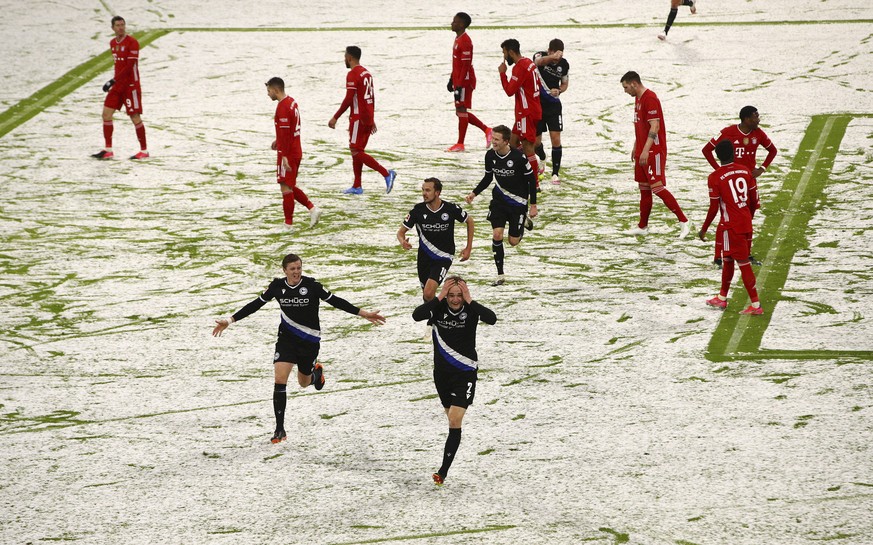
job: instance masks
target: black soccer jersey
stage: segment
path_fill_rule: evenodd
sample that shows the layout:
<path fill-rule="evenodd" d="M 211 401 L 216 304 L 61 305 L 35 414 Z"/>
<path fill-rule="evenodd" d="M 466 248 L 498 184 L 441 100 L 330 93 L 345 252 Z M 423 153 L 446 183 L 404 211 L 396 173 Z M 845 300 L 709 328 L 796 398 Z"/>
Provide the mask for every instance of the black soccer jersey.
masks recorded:
<path fill-rule="evenodd" d="M 548 63 L 537 67 L 540 75 L 547 88 L 541 90 L 540 96 L 541 104 L 546 106 L 550 103 L 560 103 L 560 99 L 549 94 L 548 89 L 559 88 L 563 77 L 567 77 L 569 70 L 569 63 L 564 57 L 559 62 L 553 65 Z M 534 54 L 534 60 L 549 55 L 545 50 Z"/>
<path fill-rule="evenodd" d="M 403 221 L 404 228 L 410 229 L 415 226 L 419 236 L 419 253 L 436 260 L 452 260 L 455 252 L 454 230 L 455 222 L 467 222 L 468 214 L 460 206 L 443 200 L 441 206 L 435 211 L 430 209 L 426 203 L 422 202 L 417 204 L 409 213 Z"/>
<path fill-rule="evenodd" d="M 531 204 L 536 204 L 536 177 L 529 162 L 522 152 L 511 147 L 509 153 L 502 157 L 493 149 L 488 150 L 485 157 L 485 174 L 482 180 L 472 192 L 477 195 L 486 189 L 493 179 L 497 179 L 492 194 L 492 200 L 513 207 L 527 207 L 529 198 Z"/>
<path fill-rule="evenodd" d="M 286 278 L 275 278 L 263 294 L 232 315 L 234 321 L 238 321 L 255 312 L 272 299 L 276 299 L 280 306 L 280 313 L 279 337 L 288 335 L 301 340 L 316 343 L 320 342 L 321 337 L 319 315 L 319 304 L 322 300 L 335 307 L 350 313 L 357 315 L 360 309 L 347 301 L 332 294 L 313 278 L 304 276 L 295 286 L 289 285 Z"/>
<path fill-rule="evenodd" d="M 435 298 L 414 309 L 413 319 L 417 321 L 428 320 L 428 324 L 432 326 L 432 335 L 434 346 L 434 366 L 447 371 L 472 371 L 478 369 L 478 358 L 476 350 L 476 330 L 480 320 L 490 325 L 496 324 L 497 318 L 494 312 L 475 301 L 463 305 L 456 312 L 450 309 L 447 301 Z"/>

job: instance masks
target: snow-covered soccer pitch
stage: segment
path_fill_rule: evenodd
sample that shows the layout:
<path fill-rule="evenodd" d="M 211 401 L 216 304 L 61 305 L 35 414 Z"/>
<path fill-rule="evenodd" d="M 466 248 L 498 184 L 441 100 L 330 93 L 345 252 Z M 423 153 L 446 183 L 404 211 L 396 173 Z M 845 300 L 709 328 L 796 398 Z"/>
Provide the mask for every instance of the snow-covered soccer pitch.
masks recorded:
<path fill-rule="evenodd" d="M 0 542 L 169 543 L 612 543 L 650 544 L 873 543 L 873 465 L 871 461 L 870 326 L 873 111 L 870 12 L 836 2 L 726 2 L 721 13 L 682 14 L 667 44 L 655 40 L 667 1 L 633 5 L 556 6 L 564 23 L 594 21 L 603 25 L 553 28 L 539 15 L 526 30 L 481 27 L 513 24 L 503 9 L 482 13 L 454 4 L 435 14 L 415 3 L 400 14 L 382 1 L 366 12 L 333 8 L 316 23 L 334 27 L 379 26 L 372 30 L 264 31 L 265 10 L 233 15 L 234 2 L 215 2 L 206 16 L 158 0 L 139 18 L 136 5 L 114 5 L 135 32 L 159 29 L 141 55 L 145 111 L 152 161 L 89 161 L 100 145 L 99 107 L 109 64 L 104 59 L 61 77 L 106 47 L 107 11 L 45 10 L 47 21 L 64 25 L 63 46 L 37 54 L 5 37 L 0 44 L 8 64 L 2 70 L 0 141 L 3 330 L 0 393 Z M 469 208 L 479 225 L 473 259 L 452 269 L 470 280 L 473 296 L 498 311 L 499 324 L 480 328 L 480 380 L 457 458 L 445 487 L 435 490 L 429 476 L 439 462 L 446 426 L 430 382 L 431 348 L 409 316 L 419 300 L 412 253 L 399 250 L 393 235 L 427 175 L 446 180 L 445 199 L 457 201 L 481 178 L 482 134 L 470 128 L 465 155 L 443 154 L 457 132 L 446 83 L 452 34 L 444 28 L 454 10 L 473 12 L 478 76 L 474 109 L 487 124 L 511 121 L 511 103 L 496 82 L 500 40 L 516 36 L 527 54 L 557 35 L 566 42 L 572 82 L 565 101 L 565 183 L 542 193 L 538 227 L 507 255 L 508 286 L 493 289 L 485 195 Z M 746 104 L 756 105 L 780 155 L 760 182 L 764 207 L 756 218 L 759 285 L 768 314 L 761 320 L 738 320 L 740 284 L 724 317 L 702 305 L 718 286 L 709 243 L 675 240 L 676 223 L 658 202 L 653 217 L 654 234 L 643 240 L 620 235 L 636 215 L 637 195 L 629 174 L 632 104 L 617 79 L 634 68 L 664 102 L 669 144 L 668 185 L 698 226 L 707 204 L 702 146 Z M 257 296 L 290 250 L 303 255 L 304 270 L 344 297 L 389 316 L 381 329 L 328 307 L 322 311 L 327 389 L 290 394 L 288 443 L 271 446 L 271 358 L 278 313 L 273 304 L 213 339 L 210 323 Z M 343 94 L 342 49 L 357 42 L 376 81 L 378 134 L 370 140 L 375 156 L 400 173 L 397 190 L 386 196 L 378 175 L 366 171 L 362 199 L 338 194 L 351 180 L 344 133 L 325 127 Z M 302 186 L 326 213 L 318 227 L 284 235 L 270 145 L 273 109 L 262 83 L 280 74 L 302 107 L 304 147 Z M 136 149 L 133 130 L 116 115 L 115 148 L 123 155 Z M 44 32 L 35 16 L 9 8 L 15 28 Z M 821 17 L 855 19 L 825 26 L 803 23 Z M 26 98 L 57 79 L 35 102 Z M 55 103 L 52 88 L 72 91 Z"/>

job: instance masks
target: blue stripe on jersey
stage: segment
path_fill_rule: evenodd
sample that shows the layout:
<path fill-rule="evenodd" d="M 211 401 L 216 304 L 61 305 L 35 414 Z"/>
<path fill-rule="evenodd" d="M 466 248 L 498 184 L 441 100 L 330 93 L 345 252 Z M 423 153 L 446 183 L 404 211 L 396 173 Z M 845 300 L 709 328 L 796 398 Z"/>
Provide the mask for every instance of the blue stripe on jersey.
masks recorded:
<path fill-rule="evenodd" d="M 439 249 L 424 236 L 419 228 L 419 238 L 420 246 L 432 259 L 441 260 L 446 260 L 453 261 L 453 256 Z"/>
<path fill-rule="evenodd" d="M 280 312 L 281 318 L 280 326 L 285 330 L 306 341 L 316 343 L 320 342 L 320 331 L 299 324 L 290 319 L 284 312 Z"/>
<path fill-rule="evenodd" d="M 477 362 L 460 354 L 446 344 L 444 340 L 439 335 L 437 325 L 432 325 L 432 335 L 435 348 L 447 363 L 463 371 L 472 371 L 477 370 Z"/>
<path fill-rule="evenodd" d="M 527 200 L 508 191 L 501 187 L 499 183 L 495 183 L 495 189 L 505 200 L 509 205 L 514 206 L 527 206 Z"/>

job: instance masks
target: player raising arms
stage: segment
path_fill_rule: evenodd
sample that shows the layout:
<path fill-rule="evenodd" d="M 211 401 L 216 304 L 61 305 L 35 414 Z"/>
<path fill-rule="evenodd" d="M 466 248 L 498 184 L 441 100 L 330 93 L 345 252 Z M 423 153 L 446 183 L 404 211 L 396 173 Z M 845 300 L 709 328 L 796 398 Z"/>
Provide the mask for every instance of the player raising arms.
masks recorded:
<path fill-rule="evenodd" d="M 750 315 L 758 315 L 763 314 L 756 288 L 756 279 L 749 260 L 749 243 L 752 237 L 752 219 L 758 204 L 756 181 L 748 167 L 734 162 L 734 146 L 730 140 L 722 140 L 715 147 L 715 152 L 722 164 L 708 178 L 710 205 L 705 221 L 699 233 L 700 239 L 704 241 L 706 233 L 717 212 L 721 213 L 724 264 L 722 269 L 721 288 L 719 295 L 706 301 L 707 305 L 723 310 L 727 307 L 727 297 L 733 277 L 735 260 L 739 265 L 743 283 L 751 301 L 751 305 L 739 313 Z"/>
<path fill-rule="evenodd" d="M 278 443 L 286 440 L 287 435 L 284 426 L 284 416 L 287 400 L 286 387 L 291 370 L 296 363 L 298 370 L 298 384 L 304 388 L 312 384 L 317 391 L 323 388 L 325 382 L 322 365 L 315 362 L 320 349 L 320 339 L 319 302 L 324 301 L 338 309 L 360 316 L 377 325 L 383 324 L 386 320 L 377 311 L 365 311 L 334 295 L 313 278 L 302 275 L 302 259 L 294 254 L 288 254 L 282 259 L 283 278 L 275 278 L 261 295 L 228 318 L 217 320 L 212 335 L 219 336 L 231 324 L 252 314 L 261 308 L 271 299 L 276 299 L 280 306 L 280 321 L 274 359 L 275 382 L 273 400 L 276 428 L 271 443 Z"/>
<path fill-rule="evenodd" d="M 756 180 L 763 173 L 776 157 L 778 151 L 769 138 L 759 127 L 760 119 L 758 111 L 754 106 L 745 106 L 739 111 L 740 124 L 732 125 L 722 129 L 721 133 L 708 142 L 701 151 L 714 170 L 719 167 L 713 155 L 717 141 L 728 140 L 734 144 L 734 162 L 746 166 Z M 722 266 L 722 236 L 723 226 L 719 223 L 716 234 L 714 264 L 720 267 Z M 756 154 L 759 145 L 763 145 L 768 152 L 767 156 L 759 168 L 756 164 Z M 754 265 L 762 265 L 750 253 L 749 260 Z"/>
<path fill-rule="evenodd" d="M 467 232 L 467 244 L 461 252 L 460 261 L 468 260 L 471 253 L 474 234 L 474 220 L 459 206 L 453 203 L 441 200 L 442 183 L 438 178 L 426 178 L 422 185 L 422 202 L 416 204 L 406 217 L 397 233 L 397 238 L 402 248 L 408 251 L 412 247 L 406 237 L 407 231 L 415 226 L 419 235 L 419 247 L 417 259 L 418 276 L 423 290 L 423 298 L 425 302 L 434 298 L 437 289 L 451 266 L 455 252 L 454 223 L 458 221 L 466 224 Z"/>
<path fill-rule="evenodd" d="M 542 134 L 548 130 L 551 144 L 552 172 L 551 180 L 553 184 L 560 184 L 559 174 L 562 156 L 561 132 L 563 128 L 561 95 L 569 88 L 569 62 L 563 57 L 564 51 L 564 44 L 562 40 L 555 38 L 550 41 L 547 51 L 538 52 L 534 55 L 533 60 L 538 69 L 541 84 L 540 97 L 542 112 L 542 118 L 536 129 L 536 144 L 535 151 L 540 160 L 545 162 L 545 153 L 542 141 Z M 538 176 L 544 169 L 541 164 Z"/>
<path fill-rule="evenodd" d="M 492 149 L 487 152 L 485 158 L 485 175 L 476 188 L 465 197 L 465 201 L 469 204 L 496 179 L 489 208 L 488 218 L 493 229 L 492 251 L 497 271 L 497 278 L 492 285 L 497 286 L 505 284 L 504 267 L 504 250 L 503 243 L 505 226 L 509 223 L 509 242 L 512 247 L 520 243 L 523 236 L 528 214 L 528 202 L 530 202 L 530 218 L 537 217 L 537 204 L 536 176 L 530 164 L 523 154 L 510 145 L 511 130 L 502 124 L 493 128 Z M 527 225 L 530 230 L 534 226 L 528 220 Z"/>
<path fill-rule="evenodd" d="M 354 177 L 353 186 L 345 190 L 344 193 L 358 195 L 363 193 L 361 178 L 364 164 L 384 177 L 386 185 L 386 193 L 391 193 L 397 173 L 393 170 L 387 170 L 365 151 L 369 136 L 377 132 L 374 116 L 375 92 L 372 76 L 368 70 L 360 65 L 361 49 L 356 46 L 347 46 L 344 57 L 346 67 L 350 69 L 346 79 L 346 95 L 341 105 L 328 124 L 331 129 L 335 128 L 337 121 L 347 109 L 351 108 L 349 119 L 349 147 L 351 152 Z"/>
<path fill-rule="evenodd" d="M 630 70 L 620 80 L 625 92 L 635 98 L 634 116 L 635 144 L 632 153 L 632 159 L 634 166 L 634 179 L 638 183 L 640 194 L 640 220 L 637 227 L 626 232 L 631 235 L 648 235 L 648 222 L 653 202 L 653 194 L 659 197 L 677 217 L 681 225 L 679 238 L 684 239 L 690 231 L 690 224 L 673 195 L 666 189 L 665 166 L 667 153 L 665 125 L 660 101 L 655 93 L 642 84 L 639 74 Z"/>
<path fill-rule="evenodd" d="M 520 55 L 520 45 L 517 39 L 508 39 L 501 43 L 504 60 L 498 67 L 499 77 L 506 95 L 515 97 L 515 126 L 512 131 L 511 145 L 514 149 L 520 142 L 526 157 L 535 174 L 539 167 L 535 152 L 536 132 L 537 126 L 542 117 L 542 108 L 540 102 L 540 88 L 536 65 L 529 59 Z M 507 65 L 513 65 L 510 77 L 506 78 Z"/>
<path fill-rule="evenodd" d="M 459 134 L 457 143 L 445 151 L 452 152 L 460 152 L 465 150 L 464 142 L 468 126 L 471 123 L 485 133 L 486 147 L 490 146 L 491 130 L 474 115 L 468 111 L 472 104 L 472 95 L 476 85 L 476 78 L 472 62 L 473 52 L 473 43 L 466 31 L 471 23 L 471 18 L 467 13 L 459 12 L 454 17 L 451 24 L 451 30 L 457 34 L 453 45 L 452 66 L 452 72 L 446 89 L 454 94 L 454 101 L 459 124 L 458 129 Z"/>
<path fill-rule="evenodd" d="M 104 84 L 103 91 L 107 92 L 102 114 L 105 148 L 91 156 L 100 159 L 111 159 L 115 156 L 112 147 L 112 137 L 114 129 L 113 118 L 114 112 L 124 107 L 134 126 L 141 150 L 130 158 L 136 160 L 148 158 L 145 128 L 141 118 L 142 110 L 140 79 L 138 70 L 139 44 L 137 40 L 126 33 L 126 21 L 120 16 L 114 16 L 111 20 L 111 25 L 116 36 L 109 42 L 114 61 L 114 77 Z"/>
<path fill-rule="evenodd" d="M 284 220 L 284 226 L 289 232 L 292 228 L 295 200 L 310 209 L 310 226 L 315 226 L 322 212 L 315 207 L 303 190 L 297 186 L 297 176 L 302 158 L 301 133 L 301 121 L 298 104 L 293 98 L 285 94 L 284 81 L 278 77 L 273 77 L 266 84 L 268 96 L 273 100 L 278 102 L 274 118 L 276 137 L 272 144 L 272 149 L 277 150 L 277 179 L 282 193 Z"/>
<path fill-rule="evenodd" d="M 492 326 L 498 321 L 495 313 L 472 299 L 466 282 L 457 275 L 447 279 L 439 295 L 415 309 L 412 316 L 415 321 L 427 320 L 431 326 L 434 349 L 434 383 L 449 423 L 449 430 L 444 449 L 443 462 L 437 473 L 432 475 L 435 485 L 443 484 L 461 441 L 462 422 L 467 409 L 473 403 L 477 379 L 478 357 L 476 350 L 476 332 L 479 320 Z"/>

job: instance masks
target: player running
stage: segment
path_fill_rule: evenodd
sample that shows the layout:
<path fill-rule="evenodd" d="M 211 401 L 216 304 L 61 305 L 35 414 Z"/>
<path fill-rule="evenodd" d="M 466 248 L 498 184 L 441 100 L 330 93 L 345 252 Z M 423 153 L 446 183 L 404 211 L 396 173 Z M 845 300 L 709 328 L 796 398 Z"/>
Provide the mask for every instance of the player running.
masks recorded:
<path fill-rule="evenodd" d="M 515 97 L 515 126 L 512 131 L 511 145 L 514 149 L 521 143 L 524 153 L 534 172 L 537 173 L 539 167 L 535 151 L 536 133 L 536 128 L 542 117 L 542 110 L 539 98 L 540 94 L 540 86 L 536 67 L 533 61 L 521 55 L 519 42 L 515 39 L 508 39 L 501 44 L 504 60 L 498 67 L 500 81 L 507 96 Z M 507 65 L 513 65 L 510 77 L 506 79 Z"/>
<path fill-rule="evenodd" d="M 375 90 L 372 76 L 368 70 L 360 65 L 361 49 L 356 46 L 347 46 L 344 57 L 345 65 L 349 70 L 346 80 L 346 95 L 338 110 L 329 121 L 328 126 L 334 130 L 338 119 L 347 109 L 351 108 L 349 119 L 349 146 L 351 153 L 354 178 L 353 186 L 345 190 L 344 193 L 358 195 L 363 194 L 361 178 L 364 164 L 384 177 L 386 185 L 386 193 L 390 193 L 393 188 L 396 175 L 395 170 L 387 170 L 365 151 L 369 136 L 377 132 L 374 116 Z"/>
<path fill-rule="evenodd" d="M 722 268 L 721 289 L 718 295 L 706 301 L 707 305 L 723 310 L 727 307 L 727 297 L 733 277 L 735 261 L 739 264 L 742 280 L 752 304 L 739 314 L 758 315 L 763 314 L 756 288 L 756 279 L 749 260 L 749 246 L 752 236 L 752 219 L 758 204 L 757 188 L 754 176 L 749 168 L 734 161 L 734 146 L 730 140 L 722 140 L 715 147 L 715 152 L 722 164 L 708 178 L 710 205 L 706 218 L 699 234 L 700 240 L 705 241 L 706 233 L 717 212 L 721 215 L 724 263 Z"/>
<path fill-rule="evenodd" d="M 670 9 L 664 30 L 658 34 L 658 39 L 662 41 L 666 41 L 667 35 L 677 16 L 678 12 L 678 8 L 680 5 L 689 6 L 691 15 L 696 14 L 696 6 L 697 0 L 670 0 Z"/>
<path fill-rule="evenodd" d="M 471 18 L 467 13 L 459 12 L 454 16 L 451 25 L 451 30 L 457 34 L 453 45 L 452 66 L 452 72 L 447 87 L 448 91 L 454 94 L 455 111 L 458 118 L 458 142 L 445 150 L 449 152 L 460 152 L 465 151 L 465 138 L 468 126 L 471 123 L 485 133 L 486 148 L 490 146 L 491 130 L 473 114 L 467 110 L 472 107 L 472 97 L 476 84 L 476 77 L 472 61 L 473 53 L 473 47 L 472 40 L 466 32 L 471 23 Z"/>
<path fill-rule="evenodd" d="M 466 223 L 467 243 L 460 255 L 460 261 L 468 260 L 471 253 L 474 235 L 474 220 L 459 205 L 441 200 L 442 182 L 434 177 L 425 179 L 422 185 L 422 202 L 416 204 L 406 217 L 397 233 L 397 238 L 403 250 L 408 250 L 412 247 L 406 237 L 408 230 L 415 227 L 419 236 L 419 246 L 417 258 L 418 275 L 423 291 L 423 298 L 425 302 L 434 298 L 436 291 L 452 264 L 455 252 L 454 229 L 455 221 Z"/>
<path fill-rule="evenodd" d="M 140 160 L 149 157 L 146 141 L 146 131 L 141 118 L 142 110 L 140 79 L 138 69 L 139 52 L 140 48 L 138 41 L 126 33 L 126 21 L 120 16 L 115 16 L 110 20 L 115 36 L 110 42 L 110 48 L 114 61 L 114 77 L 103 85 L 103 91 L 107 93 L 104 103 L 102 117 L 105 148 L 91 156 L 103 160 L 113 159 L 112 138 L 114 127 L 113 120 L 114 112 L 124 107 L 134 126 L 141 150 L 129 159 Z"/>
<path fill-rule="evenodd" d="M 325 381 L 322 364 L 315 362 L 320 349 L 320 337 L 319 305 L 321 300 L 337 308 L 366 319 L 376 325 L 384 324 L 385 318 L 377 311 L 365 311 L 334 295 L 313 278 L 302 275 L 302 259 L 294 254 L 287 254 L 281 262 L 285 278 L 275 278 L 260 296 L 229 317 L 217 320 L 212 335 L 219 336 L 229 325 L 254 313 L 272 299 L 276 299 L 280 306 L 280 321 L 274 355 L 274 371 L 275 381 L 273 399 L 276 427 L 271 443 L 278 443 L 286 440 L 287 435 L 284 426 L 284 419 L 287 400 L 287 382 L 292 368 L 296 363 L 298 384 L 304 388 L 312 384 L 317 391 L 324 387 Z"/>
<path fill-rule="evenodd" d="M 449 423 L 449 430 L 444 449 L 442 466 L 432 476 L 435 485 L 443 484 L 461 441 L 462 422 L 467 409 L 473 403 L 477 379 L 478 357 L 476 350 L 476 333 L 479 320 L 492 326 L 498 321 L 495 313 L 472 299 L 466 282 L 457 275 L 447 279 L 439 295 L 415 309 L 412 316 L 415 321 L 427 320 L 432 329 L 432 336 L 434 348 L 434 383 Z"/>
<path fill-rule="evenodd" d="M 537 198 L 536 176 L 529 162 L 522 153 L 510 144 L 511 130 L 503 124 L 493 128 L 492 149 L 487 152 L 485 158 L 485 175 L 476 188 L 465 197 L 465 201 L 469 204 L 496 179 L 489 208 L 488 218 L 493 229 L 492 251 L 497 271 L 497 278 L 491 285 L 498 286 L 505 284 L 504 265 L 504 231 L 508 222 L 509 228 L 509 244 L 514 247 L 521 242 L 525 227 L 532 230 L 533 224 L 528 218 L 528 203 L 530 202 L 529 218 L 534 218 L 538 214 L 536 202 Z"/>

